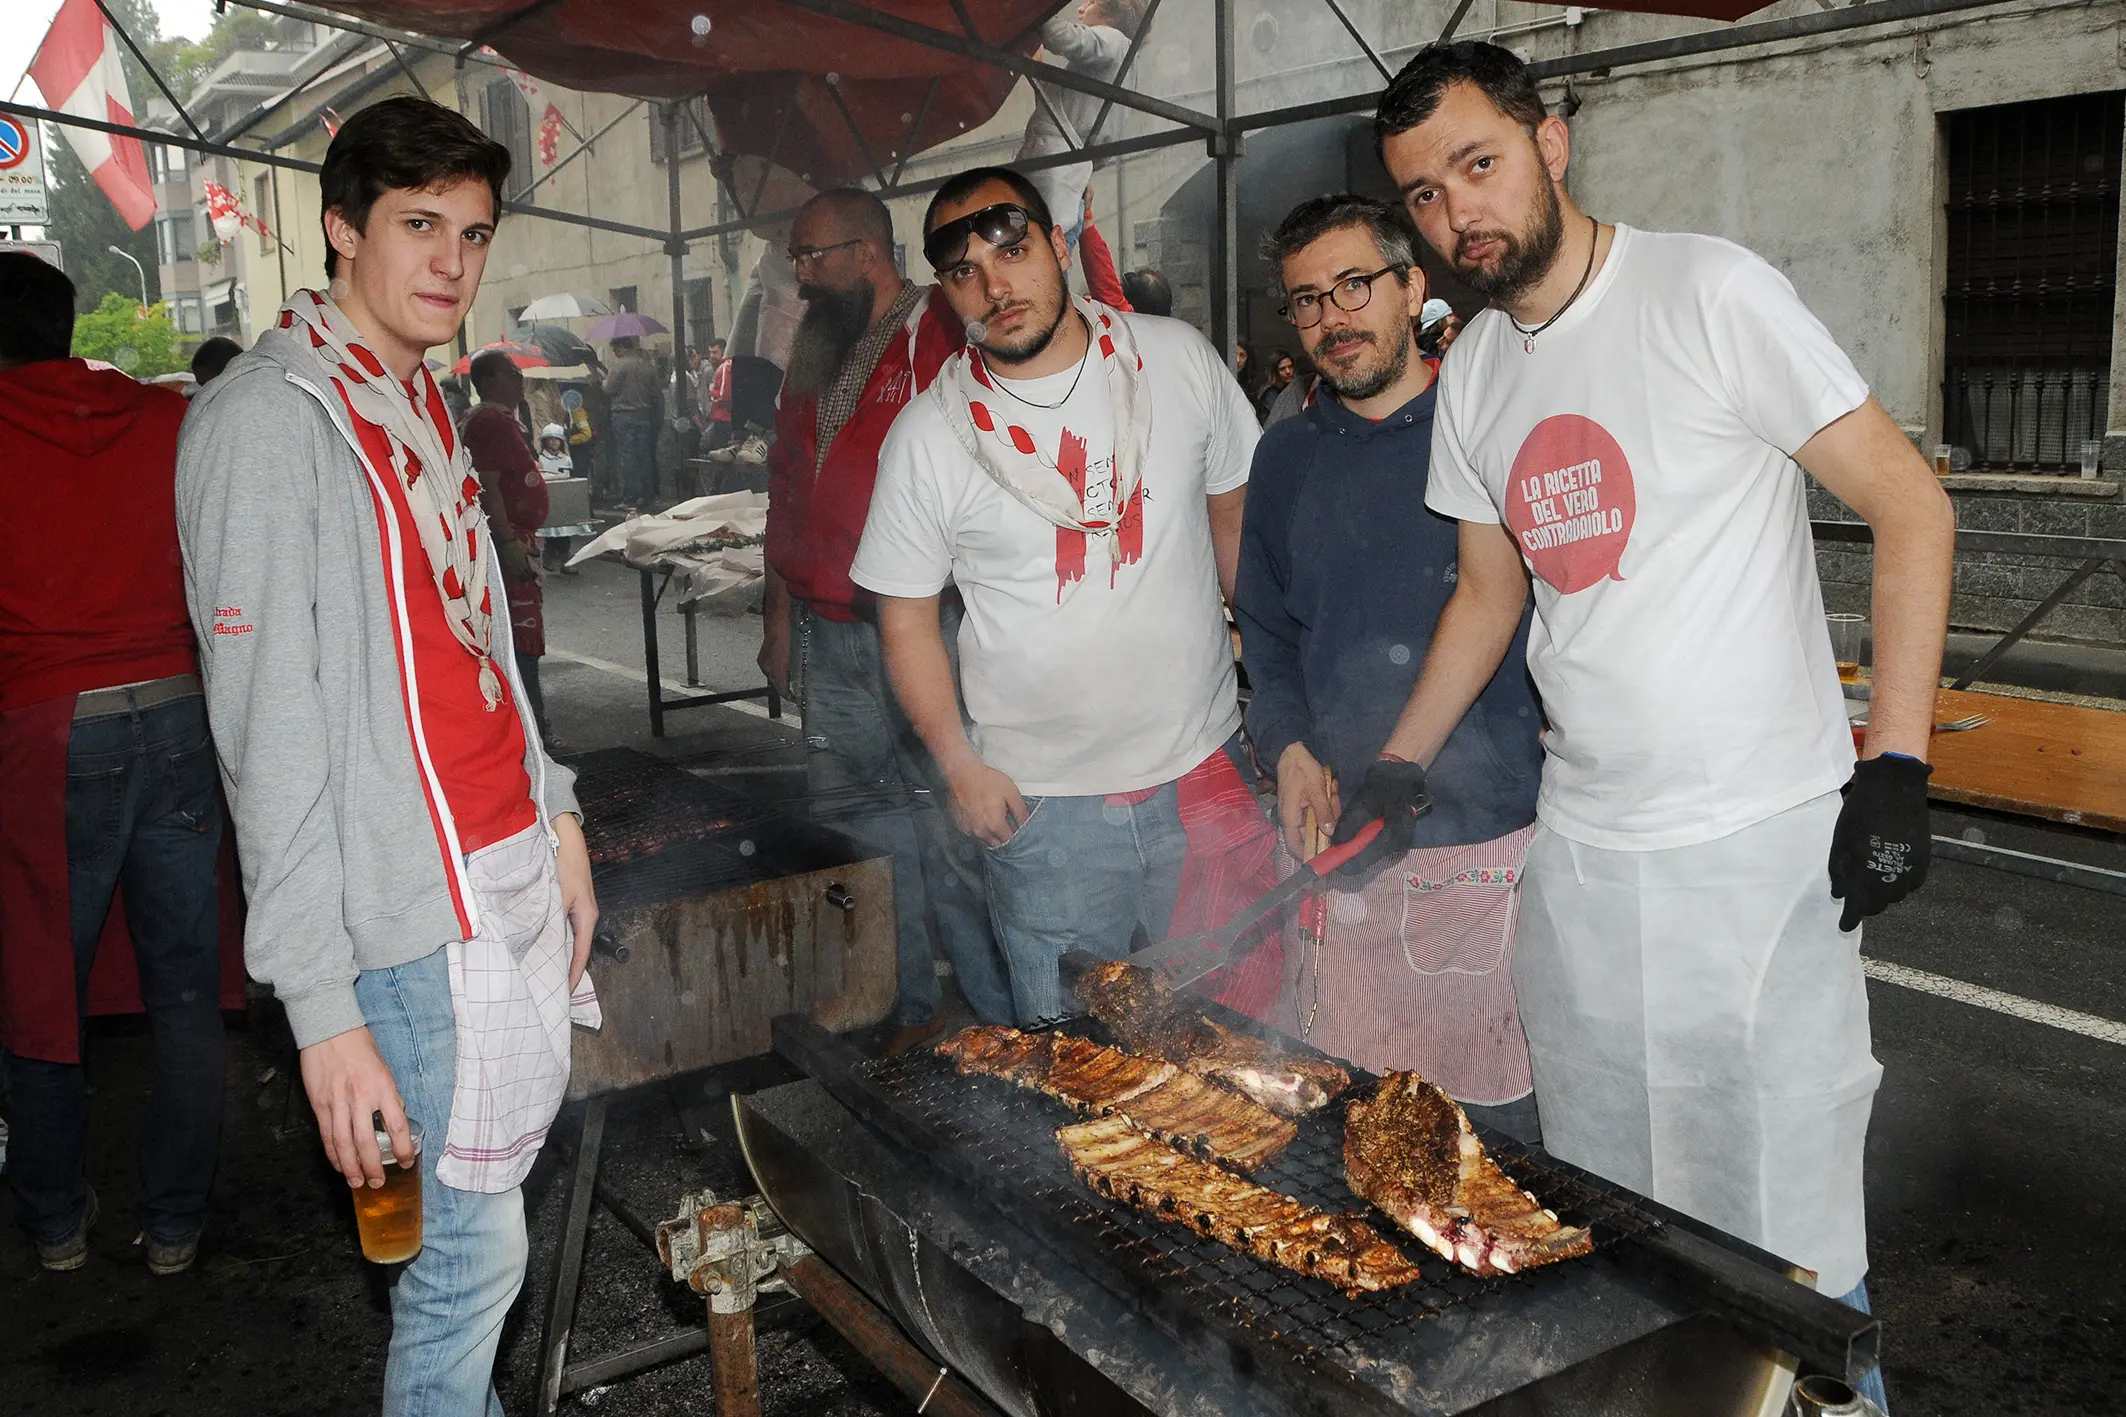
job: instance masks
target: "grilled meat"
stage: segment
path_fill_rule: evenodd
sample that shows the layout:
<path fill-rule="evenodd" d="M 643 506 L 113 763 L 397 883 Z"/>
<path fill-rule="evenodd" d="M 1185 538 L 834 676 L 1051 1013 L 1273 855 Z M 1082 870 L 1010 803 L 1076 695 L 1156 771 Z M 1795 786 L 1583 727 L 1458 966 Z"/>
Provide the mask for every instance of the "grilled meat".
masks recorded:
<path fill-rule="evenodd" d="M 1411 1282 L 1419 1277 L 1419 1268 L 1357 1215 L 1324 1212 L 1184 1154 L 1132 1126 L 1123 1116 L 1112 1116 L 1061 1128 L 1056 1135 L 1076 1175 L 1096 1191 L 1283 1267 L 1330 1282 L 1352 1296 Z"/>
<path fill-rule="evenodd" d="M 1298 1117 L 1327 1104 L 1350 1084 L 1349 1073 L 1325 1059 L 1284 1052 L 1271 1043 L 1232 1030 L 1208 1018 L 1178 996 L 1156 973 L 1119 960 L 1086 972 L 1077 990 L 1096 1018 L 1130 1051 L 1159 1057 L 1228 1088 L 1285 1117 Z"/>
<path fill-rule="evenodd" d="M 1249 1172 L 1281 1152 L 1296 1137 L 1297 1126 L 1244 1099 L 1160 1060 L 1142 1058 L 1061 1033 L 1030 1034 L 1004 1027 L 976 1025 L 937 1045 L 936 1052 L 953 1060 L 960 1072 L 990 1074 L 1054 1097 L 1081 1112 L 1099 1116 L 1121 1113 L 1147 1132 Z"/>
<path fill-rule="evenodd" d="M 1344 1152 L 1347 1182 L 1353 1191 L 1374 1204 L 1437 1253 L 1478 1275 L 1511 1273 L 1591 1252 L 1593 1239 L 1584 1227 L 1566 1227 L 1518 1186 L 1486 1154 L 1460 1107 L 1442 1090 L 1412 1072 L 1390 1072 L 1371 1099 L 1354 1099 L 1348 1104 Z"/>

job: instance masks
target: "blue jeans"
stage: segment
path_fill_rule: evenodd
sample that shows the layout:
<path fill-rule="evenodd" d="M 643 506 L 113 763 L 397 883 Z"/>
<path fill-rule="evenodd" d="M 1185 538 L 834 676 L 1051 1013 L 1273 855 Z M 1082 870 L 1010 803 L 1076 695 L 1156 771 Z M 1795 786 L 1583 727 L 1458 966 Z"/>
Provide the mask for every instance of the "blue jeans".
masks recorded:
<path fill-rule="evenodd" d="M 1865 1372 L 1854 1386 L 1859 1393 L 1874 1403 L 1885 1415 L 1889 1412 L 1882 1370 L 1878 1364 Z M 1839 1297 L 1840 1302 L 1863 1313 L 1873 1314 L 1864 1280 L 1851 1291 Z"/>
<path fill-rule="evenodd" d="M 127 922 L 153 1038 L 153 1077 L 139 1137 L 142 1184 L 137 1206 L 139 1227 L 156 1240 L 181 1243 L 200 1231 L 218 1154 L 224 1060 L 223 1024 L 219 1010 L 219 859 L 222 825 L 216 763 L 201 698 L 195 696 L 73 722 L 69 742 L 65 807 L 71 932 L 78 1007 L 84 1007 L 96 946 L 116 888 L 123 884 Z M 6 1072 L 11 1101 L 9 1165 L 20 1223 L 40 1244 L 62 1242 L 78 1226 L 85 1208 L 86 1085 L 83 1066 L 7 1055 Z"/>
<path fill-rule="evenodd" d="M 377 1049 L 395 1081 L 407 1114 L 423 1128 L 422 1173 L 423 1249 L 398 1275 L 391 1292 L 392 1330 L 385 1371 L 382 1417 L 502 1417 L 491 1376 L 504 1320 L 524 1278 L 528 1252 L 521 1188 L 490 1195 L 457 1190 L 439 1183 L 434 1168 L 447 1136 L 454 1083 L 456 1039 L 445 948 L 404 965 L 360 972 L 355 991 Z"/>
<path fill-rule="evenodd" d="M 1166 937 L 1176 904 L 1187 841 L 1180 818 L 1176 785 L 1168 783 L 1135 807 L 1100 796 L 1027 797 L 1029 817 L 1005 844 L 987 850 L 983 863 L 992 920 L 1008 966 L 1018 1020 L 1027 1025 L 1061 1017 L 1066 1011 L 1057 964 L 1063 954 L 1076 948 L 1103 959 L 1125 959 L 1139 925 L 1154 943 Z"/>
<path fill-rule="evenodd" d="M 934 962 L 940 947 L 952 965 L 956 981 L 976 1016 L 985 1023 L 1008 1023 L 1014 1017 L 1010 990 L 983 894 L 979 844 L 956 829 L 945 806 L 945 785 L 887 682 L 878 629 L 868 622 L 837 622 L 802 611 L 799 654 L 808 783 L 814 797 L 813 818 L 893 857 L 898 941 L 897 1023 L 918 1024 L 933 1018 L 942 999 Z M 956 643 L 959 612 L 956 602 L 940 613 L 948 649 Z"/>
<path fill-rule="evenodd" d="M 610 493 L 626 504 L 646 508 L 656 498 L 657 482 L 654 458 L 659 419 L 653 411 L 613 411 L 610 422 L 610 460 L 608 478 Z"/>

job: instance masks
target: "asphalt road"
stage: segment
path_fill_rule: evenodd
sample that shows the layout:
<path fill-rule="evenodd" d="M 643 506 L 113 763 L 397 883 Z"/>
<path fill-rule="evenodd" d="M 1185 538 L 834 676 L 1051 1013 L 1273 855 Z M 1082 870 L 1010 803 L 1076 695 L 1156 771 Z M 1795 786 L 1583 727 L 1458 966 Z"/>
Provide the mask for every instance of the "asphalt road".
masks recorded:
<path fill-rule="evenodd" d="M 1884 1322 L 1891 1405 L 1898 1413 L 2086 1417 L 2126 1405 L 2126 1047 L 1877 980 L 1870 984 L 1876 1051 L 1886 1070 L 1869 1139 L 1870 1286 Z M 147 1037 L 139 1024 L 98 1024 L 91 1055 L 93 1170 L 108 1216 L 87 1269 L 47 1276 L 11 1226 L 0 1241 L 0 1412 L 94 1414 L 354 1413 L 374 1410 L 388 1325 L 379 1275 L 358 1261 L 343 1184 L 324 1169 L 299 1107 L 287 1109 L 287 1043 L 270 1008 L 233 1033 L 224 1164 L 200 1266 L 177 1279 L 153 1280 L 130 1253 L 131 1137 L 146 1096 Z M 1865 930 L 1867 957 L 2106 1020 L 2126 1021 L 2126 899 L 1940 860 L 1925 890 Z M 602 564 L 548 583 L 547 695 L 556 732 L 572 749 L 649 746 L 635 575 Z M 609 1128 L 607 1179 L 635 1210 L 655 1218 L 691 1189 L 747 1190 L 723 1106 L 694 1079 L 629 1100 Z M 582 1355 L 699 1324 L 700 1307 L 618 1223 L 598 1214 L 576 1337 Z M 762 1392 L 769 1413 L 857 1417 L 914 1410 L 829 1331 L 811 1324 L 762 1337 Z M 660 750 L 765 796 L 802 794 L 795 728 L 749 706 L 675 714 Z M 528 1411 L 560 1201 L 556 1145 L 526 1188 L 534 1247 L 526 1293 L 505 1335 L 497 1376 L 507 1411 Z M 2115 837 L 1945 810 L 1936 832 L 2126 870 L 2126 848 Z M 710 1410 L 706 1359 L 694 1359 L 584 1395 L 580 1405 L 617 1417 Z M 756 686 L 759 620 L 701 619 L 701 676 L 718 689 Z M 665 678 L 685 678 L 680 617 L 661 612 Z"/>

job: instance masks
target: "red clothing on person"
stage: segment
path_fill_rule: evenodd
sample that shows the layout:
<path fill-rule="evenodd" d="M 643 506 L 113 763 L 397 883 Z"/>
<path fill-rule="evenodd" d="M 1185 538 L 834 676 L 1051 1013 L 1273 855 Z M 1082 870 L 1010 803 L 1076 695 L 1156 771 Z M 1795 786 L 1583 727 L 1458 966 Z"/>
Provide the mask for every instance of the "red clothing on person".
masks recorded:
<path fill-rule="evenodd" d="M 1093 221 L 1088 217 L 1081 230 L 1078 246 L 1088 292 L 1094 300 L 1124 312 L 1132 312 L 1134 308 L 1126 298 L 1112 253 Z"/>
<path fill-rule="evenodd" d="M 849 574 L 868 516 L 882 442 L 901 409 L 930 383 L 943 363 L 964 343 L 964 328 L 940 289 L 932 288 L 879 358 L 855 410 L 820 461 L 816 449 L 817 393 L 784 394 L 768 461 L 770 498 L 765 550 L 767 563 L 787 582 L 790 594 L 828 619 L 847 622 L 861 618 L 857 607 L 869 604 L 871 596 L 854 585 Z"/>
<path fill-rule="evenodd" d="M 519 579 L 503 564 L 513 641 L 519 655 L 542 656 L 545 651 L 543 628 L 543 586 L 538 572 L 539 528 L 546 523 L 550 502 L 544 477 L 515 417 L 499 405 L 481 404 L 466 417 L 460 433 L 482 484 L 495 490 L 501 501 L 508 533 L 525 548 L 527 575 Z M 489 518 L 491 533 L 499 547 L 504 529 Z"/>
<path fill-rule="evenodd" d="M 525 763 L 527 741 L 505 676 L 502 699 L 490 713 L 480 684 L 479 661 L 454 639 L 402 486 L 387 478 L 380 483 L 388 489 L 397 536 L 406 599 L 404 613 L 418 693 L 410 695 L 409 713 L 417 712 L 432 762 L 458 836 L 460 850 L 467 854 L 516 834 L 540 820 Z M 390 445 L 382 430 L 358 418 L 353 420 L 372 466 L 391 467 Z M 392 539 L 380 525 L 380 539 L 388 555 Z"/>
<path fill-rule="evenodd" d="M 198 672 L 193 632 L 187 615 L 175 516 L 175 444 L 187 402 L 172 390 L 142 385 L 121 372 L 67 359 L 33 362 L 0 371 L 0 438 L 7 448 L 0 475 L 13 528 L 7 573 L 0 577 L 0 711 L 100 688 Z M 83 544 L 94 544 L 94 557 L 84 560 Z"/>
<path fill-rule="evenodd" d="M 730 423 L 732 419 L 732 399 L 731 395 L 732 361 L 728 356 L 719 362 L 711 376 L 706 397 L 709 418 L 712 423 Z"/>

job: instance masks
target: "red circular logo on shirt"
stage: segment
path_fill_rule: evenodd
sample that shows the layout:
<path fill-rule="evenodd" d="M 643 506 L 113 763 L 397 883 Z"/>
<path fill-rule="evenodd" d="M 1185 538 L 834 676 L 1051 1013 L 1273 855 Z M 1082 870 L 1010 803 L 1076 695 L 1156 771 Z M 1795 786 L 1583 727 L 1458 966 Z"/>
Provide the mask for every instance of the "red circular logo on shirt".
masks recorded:
<path fill-rule="evenodd" d="M 1619 443 L 1599 423 L 1578 414 L 1559 414 L 1543 420 L 1528 434 L 1512 465 L 1504 505 L 1505 520 L 1536 575 L 1563 595 L 1578 592 L 1609 578 L 1623 579 L 1619 568 L 1635 519 L 1635 493 L 1632 472 Z"/>

